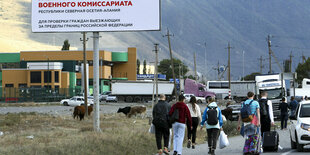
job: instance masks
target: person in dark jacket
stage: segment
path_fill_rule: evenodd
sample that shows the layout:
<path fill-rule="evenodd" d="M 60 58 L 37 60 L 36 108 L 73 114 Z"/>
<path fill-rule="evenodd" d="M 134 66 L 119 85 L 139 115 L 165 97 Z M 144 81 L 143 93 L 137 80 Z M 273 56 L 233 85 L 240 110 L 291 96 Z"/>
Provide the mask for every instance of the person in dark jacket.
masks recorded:
<path fill-rule="evenodd" d="M 281 113 L 280 117 L 281 119 L 281 130 L 285 129 L 287 128 L 288 112 L 289 106 L 287 102 L 286 103 L 286 99 L 284 96 L 281 101 L 282 101 L 280 104 L 279 109 Z"/>
<path fill-rule="evenodd" d="M 153 123 L 155 127 L 155 134 L 156 142 L 158 150 L 158 154 L 161 155 L 162 153 L 169 154 L 168 152 L 169 134 L 170 134 L 169 129 L 168 117 L 169 111 L 171 107 L 165 100 L 166 98 L 164 94 L 161 94 L 159 98 L 159 99 L 158 103 L 154 106 L 153 111 Z M 162 137 L 164 141 L 164 148 L 162 148 Z"/>
<path fill-rule="evenodd" d="M 174 151 L 173 155 L 181 155 L 182 153 L 183 143 L 185 131 L 186 124 L 191 127 L 192 127 L 192 123 L 191 116 L 190 112 L 187 106 L 184 102 L 185 98 L 183 95 L 180 95 L 179 98 L 179 102 L 173 105 L 169 113 L 170 116 L 172 116 L 175 110 L 178 109 L 179 117 L 179 118 L 176 122 L 172 124 L 174 137 L 173 138 Z"/>
<path fill-rule="evenodd" d="M 291 116 L 295 115 L 295 112 L 298 105 L 298 102 L 296 101 L 294 96 L 292 96 L 291 99 L 290 105 L 289 106 L 291 110 Z"/>

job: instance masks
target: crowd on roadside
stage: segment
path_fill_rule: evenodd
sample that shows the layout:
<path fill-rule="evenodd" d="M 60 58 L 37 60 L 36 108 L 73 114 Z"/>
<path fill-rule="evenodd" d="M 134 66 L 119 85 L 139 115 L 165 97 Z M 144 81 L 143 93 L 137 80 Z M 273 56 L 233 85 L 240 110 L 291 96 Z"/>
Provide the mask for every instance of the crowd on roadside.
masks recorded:
<path fill-rule="evenodd" d="M 159 155 L 163 154 L 169 154 L 172 134 L 171 129 L 173 130 L 173 155 L 182 155 L 183 142 L 185 137 L 185 130 L 187 126 L 187 147 L 190 148 L 195 149 L 196 143 L 196 135 L 199 124 L 200 124 L 200 131 L 205 125 L 207 132 L 207 138 L 209 150 L 208 154 L 214 155 L 215 152 L 220 131 L 223 130 L 223 117 L 221 111 L 214 98 L 208 98 L 207 105 L 202 116 L 199 105 L 197 105 L 196 98 L 192 96 L 188 104 L 185 104 L 185 97 L 182 95 L 179 96 L 179 101 L 171 107 L 165 100 L 165 95 L 161 94 L 159 97 L 159 102 L 153 107 L 153 119 L 152 124 L 154 125 L 155 131 L 156 142 Z M 278 149 L 279 139 L 276 131 L 271 131 L 271 127 L 274 127 L 274 119 L 272 102 L 268 98 L 268 92 L 262 92 L 259 101 L 254 100 L 254 92 L 248 92 L 247 96 L 247 100 L 242 103 L 242 107 L 239 116 L 238 125 L 238 129 L 241 135 L 245 137 L 245 143 L 243 149 L 243 154 L 260 153 L 264 148 L 264 151 Z M 291 102 L 287 104 L 286 98 L 282 98 L 280 106 L 279 106 L 281 122 L 281 130 L 287 129 L 287 121 L 289 116 L 294 114 L 298 103 L 293 96 L 291 98 Z M 162 138 L 165 144 L 162 147 Z M 291 113 L 289 115 L 289 109 L 291 109 Z"/>

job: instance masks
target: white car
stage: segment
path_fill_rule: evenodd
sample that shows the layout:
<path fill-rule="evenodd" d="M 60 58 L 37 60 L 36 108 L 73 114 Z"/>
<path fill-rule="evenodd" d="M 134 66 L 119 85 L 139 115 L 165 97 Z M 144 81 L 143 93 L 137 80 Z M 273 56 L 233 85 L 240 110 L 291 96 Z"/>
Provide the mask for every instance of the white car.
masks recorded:
<path fill-rule="evenodd" d="M 296 116 L 290 117 L 291 121 L 291 124 L 289 128 L 291 141 L 291 148 L 293 149 L 297 149 L 298 153 L 299 152 L 303 151 L 303 147 L 306 145 L 310 145 L 310 101 L 303 101 L 298 104 L 295 115 Z"/>
<path fill-rule="evenodd" d="M 99 96 L 100 103 L 102 101 L 105 101 L 108 96 L 111 95 L 111 91 L 107 91 L 105 92 Z"/>
<path fill-rule="evenodd" d="M 189 102 L 191 97 L 194 96 L 196 97 L 196 98 L 197 103 L 202 103 L 206 101 L 204 97 L 197 97 L 195 95 L 193 94 L 184 94 L 185 100 L 187 102 Z"/>
<path fill-rule="evenodd" d="M 107 96 L 106 98 L 106 102 L 117 102 L 118 101 L 116 96 L 114 96 L 110 95 L 112 96 Z"/>
<path fill-rule="evenodd" d="M 83 104 L 84 104 L 84 97 L 80 96 L 75 96 L 69 99 L 64 99 L 60 101 L 60 104 L 66 106 L 79 106 Z M 88 99 L 88 106 L 92 105 L 93 104 L 93 100 L 92 99 Z"/>

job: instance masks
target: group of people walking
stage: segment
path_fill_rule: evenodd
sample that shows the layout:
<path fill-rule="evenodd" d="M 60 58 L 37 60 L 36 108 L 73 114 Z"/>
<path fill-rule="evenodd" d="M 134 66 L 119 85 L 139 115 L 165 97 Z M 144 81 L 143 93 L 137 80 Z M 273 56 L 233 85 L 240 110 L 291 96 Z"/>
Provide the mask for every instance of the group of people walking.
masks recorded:
<path fill-rule="evenodd" d="M 178 155 L 182 154 L 183 143 L 185 134 L 185 129 L 187 126 L 187 147 L 190 148 L 195 149 L 196 141 L 196 135 L 198 126 L 200 123 L 200 131 L 205 125 L 207 132 L 209 150 L 208 154 L 215 154 L 215 150 L 217 145 L 217 140 L 219 136 L 220 130 L 222 130 L 223 122 L 222 114 L 220 109 L 215 101 L 215 98 L 209 98 L 207 106 L 203 113 L 202 117 L 199 105 L 196 104 L 196 98 L 192 96 L 188 104 L 185 104 L 185 97 L 182 95 L 179 96 L 179 101 L 171 107 L 165 100 L 165 95 L 161 94 L 159 98 L 159 102 L 153 108 L 153 123 L 155 127 L 155 134 L 158 151 L 159 154 L 166 153 L 164 154 L 169 154 L 171 134 L 171 127 L 173 130 L 173 155 Z M 261 143 L 262 138 L 266 132 L 270 132 L 272 126 L 274 126 L 274 119 L 272 102 L 268 98 L 268 92 L 261 92 L 261 96 L 258 101 L 254 100 L 254 92 L 248 92 L 247 96 L 247 100 L 242 103 L 241 113 L 239 114 L 238 129 L 242 136 L 246 137 L 246 139 L 243 150 L 244 154 L 251 153 L 260 153 L 262 144 Z M 298 104 L 294 97 L 291 97 L 291 101 L 288 105 L 286 98 L 282 98 L 279 108 L 281 115 L 280 114 L 281 122 L 281 130 L 286 129 L 288 117 L 294 114 Z M 175 121 L 171 122 L 171 117 L 178 117 Z M 162 137 L 164 140 L 164 147 L 162 147 Z M 287 113 L 291 108 L 291 114 Z"/>
<path fill-rule="evenodd" d="M 179 100 L 170 109 L 170 105 L 165 101 L 165 95 L 161 94 L 159 98 L 159 102 L 154 106 L 153 111 L 153 123 L 155 127 L 155 134 L 158 151 L 158 154 L 169 154 L 169 134 L 170 136 L 169 128 L 173 128 L 173 155 L 181 155 L 182 153 L 184 137 L 185 137 L 185 130 L 187 126 L 187 147 L 190 148 L 195 149 L 196 141 L 196 136 L 197 130 L 199 123 L 202 129 L 205 125 L 207 130 L 209 151 L 208 154 L 215 154 L 216 145 L 219 134 L 220 129 L 222 129 L 223 121 L 221 111 L 216 102 L 214 98 L 209 99 L 207 107 L 204 112 L 202 117 L 201 112 L 199 105 L 196 104 L 196 98 L 192 95 L 188 104 L 185 104 L 185 97 L 182 95 L 179 96 Z M 178 117 L 174 122 L 171 122 L 171 117 Z M 162 147 L 162 137 L 164 140 L 164 147 Z"/>

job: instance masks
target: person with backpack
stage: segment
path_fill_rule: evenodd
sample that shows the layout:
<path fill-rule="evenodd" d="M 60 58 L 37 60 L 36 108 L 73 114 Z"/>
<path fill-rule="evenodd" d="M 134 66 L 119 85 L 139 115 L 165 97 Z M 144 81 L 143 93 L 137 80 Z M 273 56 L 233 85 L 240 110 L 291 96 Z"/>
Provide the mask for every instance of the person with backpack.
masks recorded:
<path fill-rule="evenodd" d="M 166 98 L 164 94 L 160 94 L 158 103 L 154 106 L 152 114 L 153 114 L 153 119 L 152 123 L 154 124 L 155 128 L 155 134 L 156 142 L 158 150 L 158 154 L 161 155 L 162 153 L 169 154 L 168 152 L 169 134 L 170 134 L 169 129 L 168 114 L 169 114 L 170 106 L 165 100 Z M 164 141 L 164 148 L 162 148 L 162 137 Z"/>
<path fill-rule="evenodd" d="M 287 102 L 286 103 L 286 99 L 284 96 L 281 101 L 282 101 L 280 104 L 279 109 L 281 113 L 280 117 L 281 119 L 281 130 L 285 129 L 287 128 L 288 112 L 289 106 Z"/>
<path fill-rule="evenodd" d="M 170 120 L 172 124 L 173 132 L 173 145 L 174 151 L 173 155 L 180 155 L 182 154 L 183 144 L 184 137 L 186 124 L 191 127 L 192 125 L 191 115 L 190 112 L 188 108 L 184 102 L 185 101 L 185 97 L 182 95 L 180 95 L 179 98 L 179 102 L 175 103 L 171 108 L 169 112 Z"/>
<path fill-rule="evenodd" d="M 199 105 L 196 104 L 196 97 L 194 96 L 193 95 L 190 99 L 189 104 L 187 104 L 188 107 L 191 115 L 192 123 L 192 130 L 190 126 L 187 127 L 188 131 L 188 141 L 187 146 L 189 149 L 192 145 L 192 149 L 195 149 L 196 141 L 196 134 L 198 125 L 201 120 L 201 113 Z"/>
<path fill-rule="evenodd" d="M 248 92 L 247 95 L 247 100 L 242 103 L 238 121 L 238 126 L 237 128 L 239 132 L 240 130 L 241 135 L 246 137 L 246 140 L 244 145 L 243 152 L 244 154 L 251 153 L 260 153 L 260 136 L 259 132 L 260 120 L 260 107 L 258 102 L 254 100 L 254 93 L 252 92 Z M 242 128 L 241 125 L 241 120 L 242 122 Z"/>
<path fill-rule="evenodd" d="M 268 95 L 268 93 L 264 91 L 261 94 L 261 99 L 257 102 L 259 102 L 260 111 L 260 115 L 261 133 L 262 137 L 264 132 L 269 132 L 271 128 L 271 126 L 274 126 L 274 119 L 272 103 L 271 101 L 267 99 Z"/>
<path fill-rule="evenodd" d="M 207 133 L 208 137 L 208 144 L 209 150 L 208 154 L 214 155 L 215 153 L 216 148 L 217 144 L 217 140 L 219 136 L 219 132 L 221 128 L 222 130 L 223 123 L 222 114 L 220 108 L 218 107 L 214 97 L 213 97 L 209 99 L 209 104 L 204 111 L 201 123 L 201 131 L 203 127 L 206 124 Z"/>

